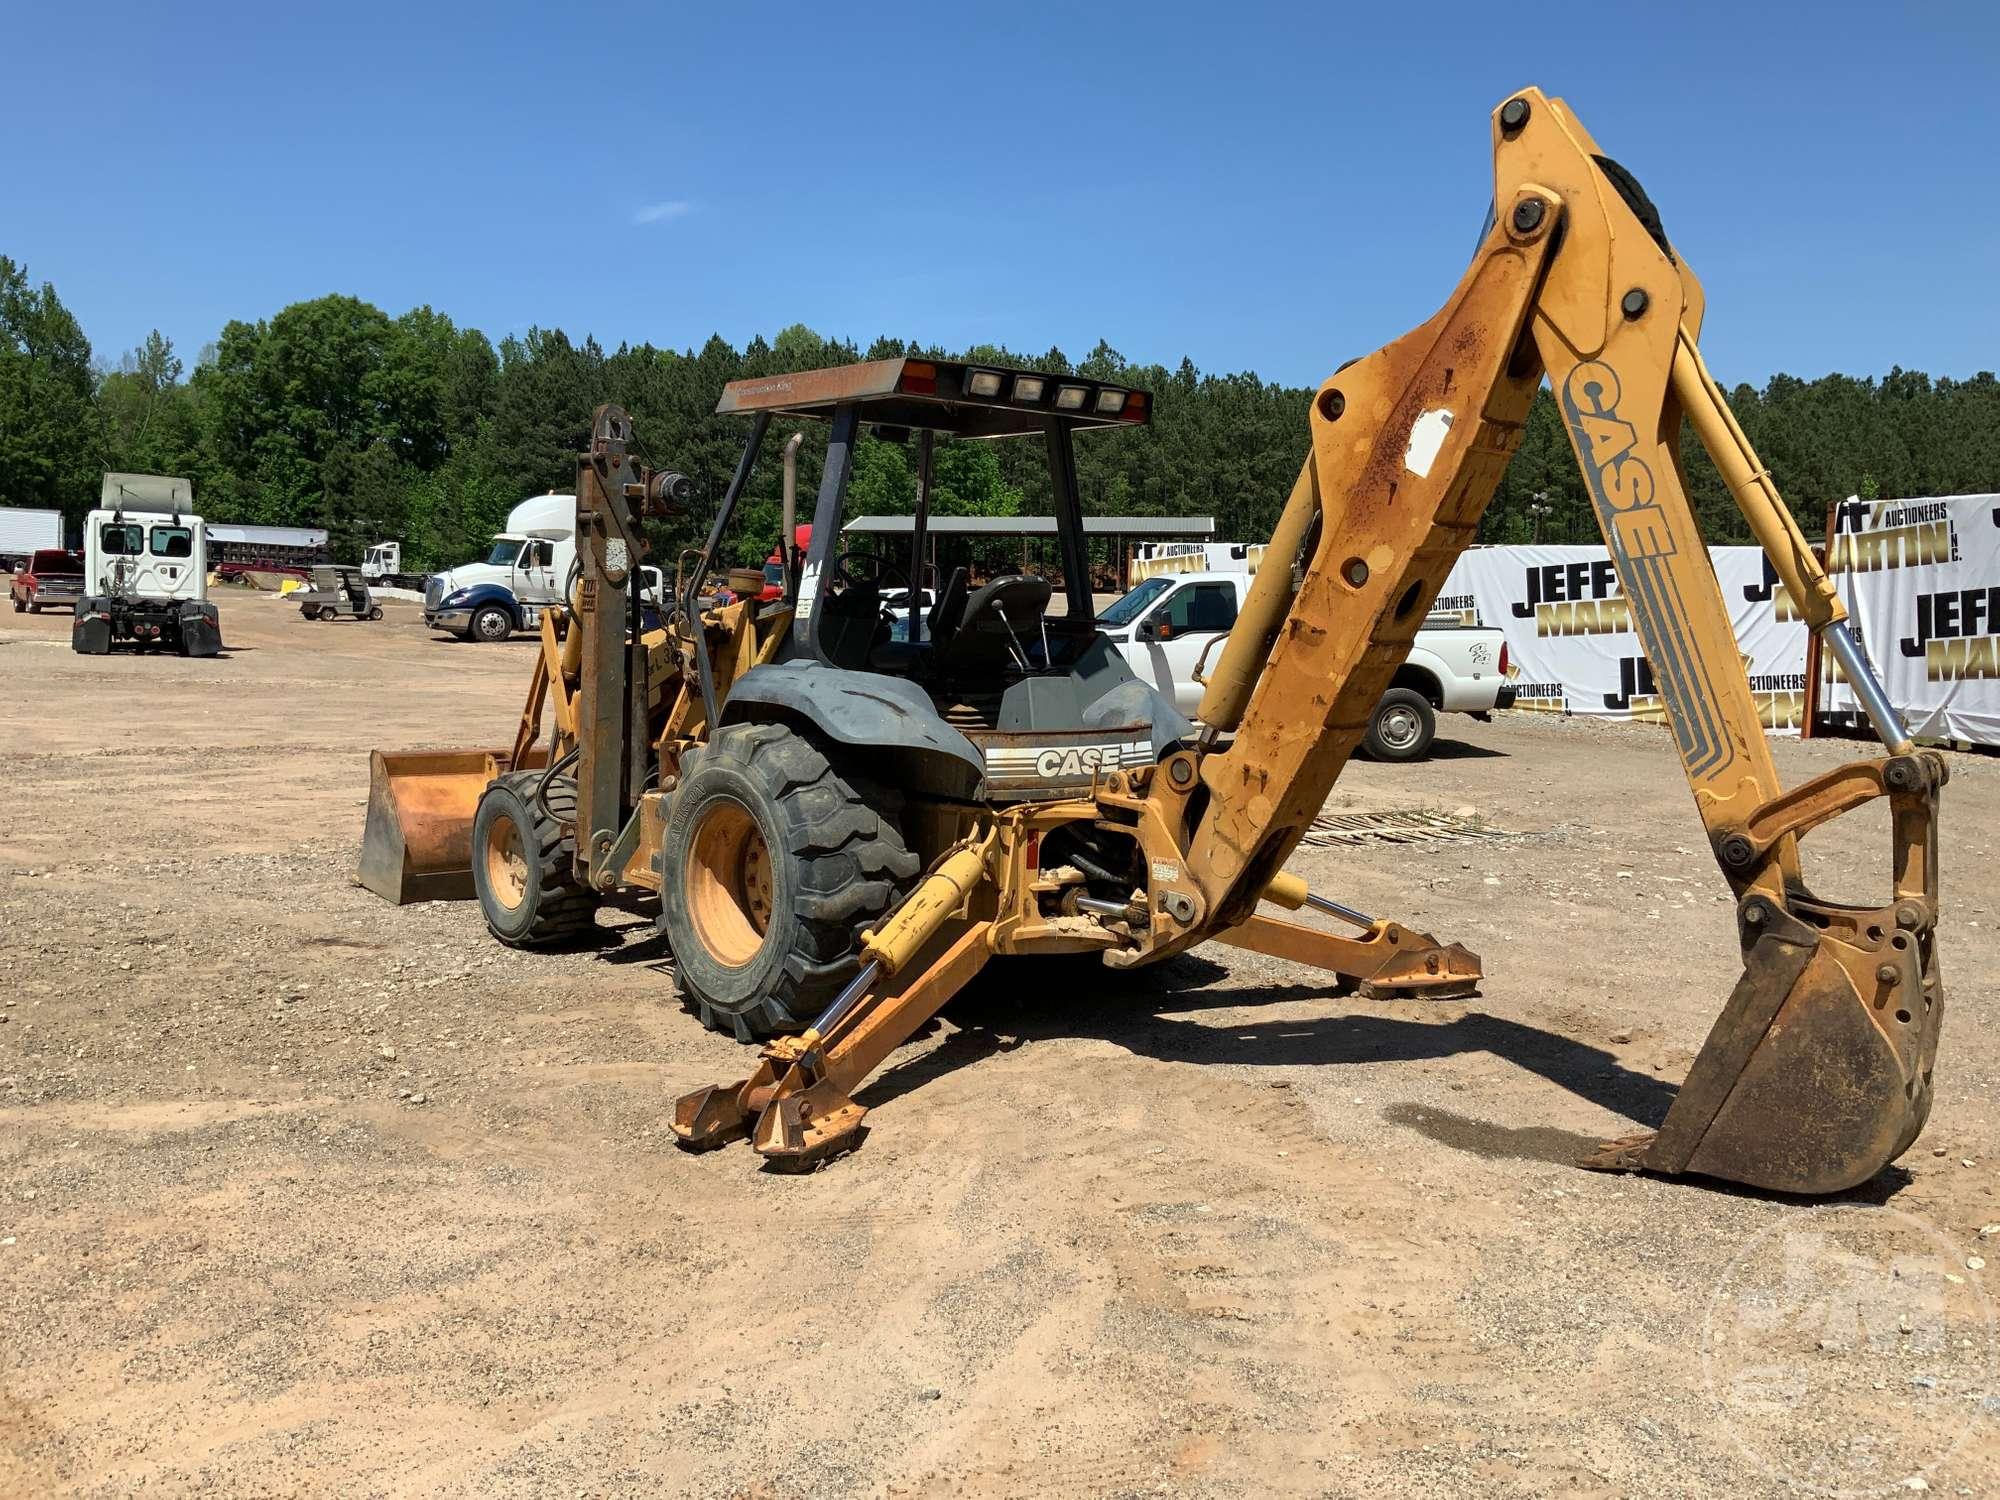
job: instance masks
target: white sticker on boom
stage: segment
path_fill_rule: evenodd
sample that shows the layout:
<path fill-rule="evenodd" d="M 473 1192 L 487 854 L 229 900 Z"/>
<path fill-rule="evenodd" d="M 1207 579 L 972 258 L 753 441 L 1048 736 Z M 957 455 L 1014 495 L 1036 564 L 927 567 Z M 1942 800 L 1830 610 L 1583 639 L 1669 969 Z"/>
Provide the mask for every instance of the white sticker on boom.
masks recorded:
<path fill-rule="evenodd" d="M 626 542 L 621 538 L 607 538 L 605 549 L 605 566 L 607 571 L 614 574 L 623 574 L 629 570 L 629 554 Z"/>
<path fill-rule="evenodd" d="M 1412 426 L 1404 461 L 1406 469 L 1419 477 L 1427 477 L 1453 424 L 1453 413 L 1448 409 L 1436 409 L 1423 412 Z"/>

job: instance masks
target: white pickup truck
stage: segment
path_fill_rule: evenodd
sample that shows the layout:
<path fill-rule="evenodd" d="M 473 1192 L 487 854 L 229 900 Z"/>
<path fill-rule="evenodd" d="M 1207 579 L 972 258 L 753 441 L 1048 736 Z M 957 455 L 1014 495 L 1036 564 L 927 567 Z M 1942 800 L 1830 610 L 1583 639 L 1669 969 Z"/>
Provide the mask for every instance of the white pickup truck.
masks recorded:
<path fill-rule="evenodd" d="M 1437 712 L 1483 713 L 1512 704 L 1513 690 L 1506 681 L 1507 653 L 1499 629 L 1434 621 L 1421 628 L 1410 653 L 1376 707 L 1364 743 L 1371 757 L 1388 762 L 1422 758 L 1435 738 Z M 1134 671 L 1193 716 L 1204 691 L 1193 675 L 1209 644 L 1232 627 L 1253 576 L 1247 572 L 1198 572 L 1152 576 L 1137 585 L 1099 614 L 1098 627 L 1116 645 Z M 1206 663 L 1212 669 L 1222 649 L 1217 646 Z"/>

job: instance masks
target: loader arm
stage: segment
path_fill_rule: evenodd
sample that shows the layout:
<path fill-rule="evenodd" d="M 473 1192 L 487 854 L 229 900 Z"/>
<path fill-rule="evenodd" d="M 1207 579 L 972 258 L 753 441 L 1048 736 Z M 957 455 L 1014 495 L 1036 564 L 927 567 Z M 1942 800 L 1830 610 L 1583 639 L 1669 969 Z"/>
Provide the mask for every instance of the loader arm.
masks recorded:
<path fill-rule="evenodd" d="M 1273 558 L 1306 558 L 1296 593 L 1289 567 L 1263 567 L 1205 695 L 1199 718 L 1234 741 L 1200 766 L 1211 799 L 1191 831 L 1186 865 L 1206 898 L 1208 936 L 1246 921 L 1325 800 L 1517 447 L 1536 386 L 1550 380 L 1715 854 L 1739 902 L 1751 995 L 1740 986 L 1681 1096 L 1720 1117 L 1711 1154 L 1642 1161 L 1803 1191 L 1862 1181 L 1909 1144 L 1929 1107 L 1929 1075 L 1942 1001 L 1929 936 L 1936 916 L 1935 809 L 1943 759 L 1915 753 L 1852 634 L 1833 588 L 1703 366 L 1697 344 L 1704 296 L 1636 182 L 1602 154 L 1562 102 L 1527 89 L 1494 111 L 1494 222 L 1453 296 L 1430 322 L 1331 377 L 1311 406 L 1312 447 L 1274 535 Z M 1679 465 L 1683 417 L 1712 456 L 1791 597 L 1834 652 L 1894 754 L 1783 793 Z M 1875 795 L 1891 796 L 1896 834 L 1891 902 L 1865 911 L 1814 901 L 1802 882 L 1797 839 L 1808 827 Z M 1785 1032 L 1781 1063 L 1762 1044 Z M 1721 1135 L 1763 1137 L 1721 1150 Z"/>

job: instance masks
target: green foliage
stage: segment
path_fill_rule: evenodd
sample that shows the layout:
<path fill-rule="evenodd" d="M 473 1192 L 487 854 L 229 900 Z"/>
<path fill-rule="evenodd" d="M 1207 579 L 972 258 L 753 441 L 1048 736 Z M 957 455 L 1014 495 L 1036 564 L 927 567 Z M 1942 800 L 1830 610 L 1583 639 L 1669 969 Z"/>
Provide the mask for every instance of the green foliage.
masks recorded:
<path fill-rule="evenodd" d="M 356 558 L 370 541 L 400 537 L 415 568 L 470 556 L 520 498 L 569 485 L 596 405 L 612 400 L 628 407 L 646 460 L 689 475 L 696 499 L 689 513 L 655 528 L 664 562 L 701 537 L 734 472 L 747 423 L 713 414 L 727 380 L 923 352 L 1121 381 L 1155 393 L 1151 425 L 1081 435 L 1076 450 L 1083 496 L 1097 514 L 1214 515 L 1219 538 L 1253 540 L 1267 535 L 1304 456 L 1311 391 L 1238 375 L 1133 363 L 1101 341 L 1075 366 L 1059 347 L 1028 357 L 989 344 L 954 352 L 884 335 L 863 348 L 795 324 L 738 350 L 716 335 L 699 349 L 616 348 L 539 327 L 495 345 L 426 305 L 393 317 L 353 297 L 329 296 L 288 306 L 262 322 L 230 321 L 192 372 L 157 331 L 113 368 L 93 370 L 88 340 L 49 284 L 31 285 L 25 268 L 0 256 L 0 504 L 61 507 L 73 525 L 94 501 L 103 468 L 190 474 L 202 512 L 215 519 L 326 526 L 337 555 Z M 1810 382 L 1784 375 L 1730 393 L 1735 414 L 1811 536 L 1823 529 L 1825 503 L 1853 494 L 1902 496 L 2000 490 L 2000 383 L 1990 371 L 1961 382 L 1896 368 L 1879 381 L 1832 374 Z M 1594 542 L 1596 525 L 1553 398 L 1541 391 L 1479 533 L 1482 541 Z M 933 461 L 933 505 L 940 515 L 1047 514 L 1051 499 L 1042 443 L 938 442 Z M 909 513 L 916 500 L 917 445 L 865 435 L 856 447 L 848 513 Z M 777 422 L 745 492 L 727 554 L 740 563 L 759 564 L 776 540 L 780 510 L 779 450 L 790 428 Z M 1690 498 L 1711 541 L 1746 541 L 1747 531 L 1707 457 L 1689 436 L 1682 445 Z M 810 430 L 799 460 L 800 519 L 809 521 L 820 477 L 822 433 Z M 1017 544 L 999 543 L 987 566 L 1007 564 Z"/>

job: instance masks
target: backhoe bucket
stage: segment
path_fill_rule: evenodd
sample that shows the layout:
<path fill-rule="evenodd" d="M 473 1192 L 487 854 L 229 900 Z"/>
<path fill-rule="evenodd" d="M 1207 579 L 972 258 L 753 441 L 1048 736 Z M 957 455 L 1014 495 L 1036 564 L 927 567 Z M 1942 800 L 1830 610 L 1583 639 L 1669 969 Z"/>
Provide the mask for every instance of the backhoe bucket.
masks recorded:
<path fill-rule="evenodd" d="M 1764 896 L 1752 896 L 1741 907 L 1746 967 L 1658 1133 L 1611 1142 L 1585 1164 L 1600 1168 L 1700 1174 L 1787 1193 L 1822 1194 L 1843 1191 L 1871 1179 L 1911 1145 L 1928 1117 L 1943 998 L 1933 946 L 1921 908 L 1912 906 L 1874 912 L 1814 905 L 1806 922 Z"/>
<path fill-rule="evenodd" d="M 471 833 L 476 805 L 490 779 L 510 769 L 510 753 L 504 750 L 479 749 L 411 752 L 371 751 L 369 799 L 359 872 L 361 885 L 398 906 L 422 901 L 470 899 L 474 895 L 470 858 Z"/>

